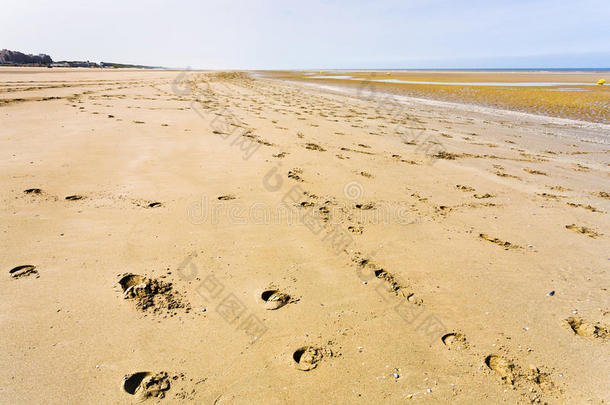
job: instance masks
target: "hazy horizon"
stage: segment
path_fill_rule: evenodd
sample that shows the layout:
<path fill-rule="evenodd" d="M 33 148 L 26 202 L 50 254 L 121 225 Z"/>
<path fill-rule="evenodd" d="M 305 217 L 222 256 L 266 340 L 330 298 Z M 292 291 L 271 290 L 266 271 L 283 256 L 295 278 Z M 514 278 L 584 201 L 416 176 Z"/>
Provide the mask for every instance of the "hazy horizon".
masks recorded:
<path fill-rule="evenodd" d="M 610 64 L 610 2 L 587 0 L 577 3 L 558 1 L 466 2 L 432 1 L 422 4 L 412 1 L 387 1 L 371 4 L 361 1 L 318 1 L 291 4 L 274 0 L 252 3 L 244 1 L 226 2 L 214 1 L 198 2 L 191 0 L 175 3 L 163 0 L 121 2 L 110 0 L 100 4 L 85 4 L 72 0 L 49 3 L 38 0 L 25 3 L 10 0 L 4 7 L 5 20 L 0 27 L 1 47 L 28 53 L 47 53 L 55 60 L 84 60 L 197 69 L 384 69 L 609 68 Z"/>

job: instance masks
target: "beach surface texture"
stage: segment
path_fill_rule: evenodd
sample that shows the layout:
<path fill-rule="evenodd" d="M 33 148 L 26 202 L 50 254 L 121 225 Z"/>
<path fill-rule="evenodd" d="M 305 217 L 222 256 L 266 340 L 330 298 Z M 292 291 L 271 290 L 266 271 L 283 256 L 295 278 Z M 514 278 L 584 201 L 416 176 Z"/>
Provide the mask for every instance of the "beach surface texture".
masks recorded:
<path fill-rule="evenodd" d="M 560 114 L 551 100 L 544 99 L 544 112 L 529 108 L 530 92 L 510 106 L 505 97 L 484 89 L 468 100 L 417 87 L 418 95 L 386 87 L 387 82 L 307 79 L 303 73 L 169 71 L 157 70 L 0 68 L 0 225 L 2 273 L 0 277 L 1 404 L 48 404 L 83 403 L 314 404 L 497 403 L 606 404 L 610 399 L 610 220 L 610 129 L 607 109 L 577 109 L 571 100 Z M 608 90 L 595 88 L 596 105 L 608 106 Z M 562 78 L 558 72 L 551 81 L 580 82 L 591 78 Z"/>

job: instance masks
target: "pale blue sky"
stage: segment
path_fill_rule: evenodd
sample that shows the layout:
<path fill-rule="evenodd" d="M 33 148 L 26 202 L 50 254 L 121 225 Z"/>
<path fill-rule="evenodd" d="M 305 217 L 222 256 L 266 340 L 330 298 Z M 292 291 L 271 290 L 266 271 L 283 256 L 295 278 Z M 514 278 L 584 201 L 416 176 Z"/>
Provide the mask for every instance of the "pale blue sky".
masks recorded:
<path fill-rule="evenodd" d="M 270 0 L 265 1 L 125 0 L 86 1 L 80 0 L 2 0 L 2 21 L 0 25 L 0 47 L 34 53 L 46 52 L 56 59 L 107 61 L 177 67 L 262 69 L 313 68 L 530 67 L 610 67 L 610 0 L 468 1 L 434 0 L 410 1 L 338 1 L 326 0 L 292 1 Z"/>

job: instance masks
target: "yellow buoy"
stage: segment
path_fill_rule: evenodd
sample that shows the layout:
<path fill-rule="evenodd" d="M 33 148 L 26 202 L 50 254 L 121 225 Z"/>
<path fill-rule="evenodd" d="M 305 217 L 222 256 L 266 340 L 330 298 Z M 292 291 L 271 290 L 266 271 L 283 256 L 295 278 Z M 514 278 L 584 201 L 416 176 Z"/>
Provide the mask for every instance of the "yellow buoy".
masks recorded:
<path fill-rule="evenodd" d="M 387 75 L 391 75 L 391 72 L 387 72 Z"/>
<path fill-rule="evenodd" d="M 606 82 L 605 81 L 604 79 L 600 79 L 597 83 L 598 85 L 602 85 Z"/>

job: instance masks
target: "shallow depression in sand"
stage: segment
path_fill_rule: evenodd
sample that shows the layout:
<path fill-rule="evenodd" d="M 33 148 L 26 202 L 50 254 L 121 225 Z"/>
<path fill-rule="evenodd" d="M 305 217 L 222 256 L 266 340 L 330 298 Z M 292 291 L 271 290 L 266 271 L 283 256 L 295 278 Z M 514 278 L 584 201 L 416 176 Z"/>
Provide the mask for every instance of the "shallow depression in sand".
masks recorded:
<path fill-rule="evenodd" d="M 317 367 L 323 356 L 323 353 L 321 349 L 310 346 L 305 346 L 300 348 L 293 353 L 293 359 L 296 363 L 297 369 L 304 371 L 308 371 L 313 369 Z"/>
<path fill-rule="evenodd" d="M 37 276 L 38 272 L 36 269 L 36 266 L 32 265 L 21 265 L 9 270 L 9 274 L 14 278 L 18 278 L 36 274 Z"/>
<path fill-rule="evenodd" d="M 467 348 L 467 341 L 464 335 L 460 333 L 449 333 L 442 336 L 441 340 L 448 348 L 453 349 L 457 349 L 459 350 Z"/>
<path fill-rule="evenodd" d="M 514 365 L 510 362 L 504 358 L 496 355 L 490 355 L 485 358 L 485 363 L 490 369 L 499 374 L 502 379 L 506 382 L 513 384 L 514 382 L 514 372 L 513 374 Z"/>
<path fill-rule="evenodd" d="M 290 296 L 277 290 L 266 290 L 261 294 L 261 298 L 264 303 L 267 310 L 273 310 L 278 309 L 282 307 L 287 304 L 290 300 Z"/>
<path fill-rule="evenodd" d="M 153 374 L 149 372 L 138 372 L 124 378 L 123 387 L 124 391 L 134 396 L 140 386 L 144 378 Z"/>
<path fill-rule="evenodd" d="M 119 283 L 124 293 L 131 287 L 142 284 L 147 279 L 143 276 L 142 276 L 134 274 L 128 274 L 119 280 Z"/>
<path fill-rule="evenodd" d="M 170 389 L 169 375 L 164 372 L 154 374 L 150 372 L 137 372 L 130 375 L 126 375 L 123 379 L 122 387 L 125 392 L 131 395 L 137 396 L 140 402 L 152 397 L 165 398 L 165 392 Z"/>

